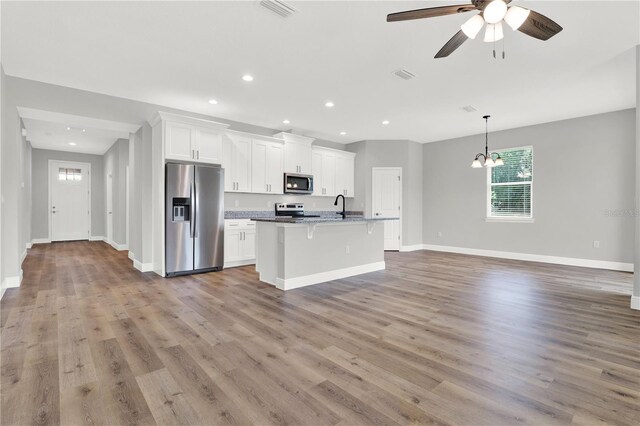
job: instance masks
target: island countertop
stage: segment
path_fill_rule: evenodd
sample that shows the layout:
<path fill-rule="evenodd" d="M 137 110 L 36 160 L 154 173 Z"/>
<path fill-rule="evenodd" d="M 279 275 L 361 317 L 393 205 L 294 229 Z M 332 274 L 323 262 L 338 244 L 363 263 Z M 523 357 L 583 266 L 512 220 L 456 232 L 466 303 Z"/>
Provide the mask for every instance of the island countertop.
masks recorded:
<path fill-rule="evenodd" d="M 274 216 L 270 217 L 260 217 L 250 218 L 252 221 L 263 222 L 293 224 L 306 224 L 329 223 L 361 222 L 383 221 L 388 220 L 399 220 L 399 218 L 381 217 L 350 216 L 348 215 L 344 218 L 340 215 L 336 214 L 335 217 L 330 216 L 312 217 L 296 217 L 282 216 L 278 217 Z"/>

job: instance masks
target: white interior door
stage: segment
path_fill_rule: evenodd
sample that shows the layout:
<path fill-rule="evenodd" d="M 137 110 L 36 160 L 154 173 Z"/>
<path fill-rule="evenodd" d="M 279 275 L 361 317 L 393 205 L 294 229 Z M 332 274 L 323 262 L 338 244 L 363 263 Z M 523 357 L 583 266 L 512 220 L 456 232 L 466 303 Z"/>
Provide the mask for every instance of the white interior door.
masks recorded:
<path fill-rule="evenodd" d="M 107 176 L 106 189 L 106 233 L 107 241 L 109 244 L 113 243 L 113 175 L 110 171 Z"/>
<path fill-rule="evenodd" d="M 87 240 L 90 235 L 90 165 L 85 163 L 76 163 L 52 161 L 50 165 L 50 205 L 51 241 Z"/>
<path fill-rule="evenodd" d="M 401 184 L 401 168 L 373 168 L 373 205 L 373 216 L 401 218 L 402 187 Z M 384 221 L 384 250 L 399 250 L 401 241 L 401 227 L 400 220 Z"/>

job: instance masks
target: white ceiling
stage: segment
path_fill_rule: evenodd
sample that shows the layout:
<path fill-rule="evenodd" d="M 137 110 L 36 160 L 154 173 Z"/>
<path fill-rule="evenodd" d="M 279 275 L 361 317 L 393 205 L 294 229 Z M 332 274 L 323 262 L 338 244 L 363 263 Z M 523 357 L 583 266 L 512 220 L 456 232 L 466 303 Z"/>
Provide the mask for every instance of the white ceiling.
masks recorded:
<path fill-rule="evenodd" d="M 214 2 L 2 2 L 2 63 L 7 74 L 186 110 L 278 129 L 295 128 L 311 136 L 345 143 L 363 139 L 408 139 L 425 142 L 484 132 L 483 114 L 492 114 L 491 130 L 502 129 L 627 108 L 635 107 L 635 59 L 633 47 L 640 43 L 639 1 L 514 1 L 556 20 L 565 30 L 545 43 L 507 29 L 505 38 L 506 60 L 493 60 L 490 46 L 479 39 L 468 41 L 448 58 L 436 60 L 432 57 L 472 13 L 399 23 L 385 23 L 388 12 L 465 2 L 457 1 L 290 2 L 299 12 L 285 20 L 260 7 L 258 1 Z M 390 73 L 403 66 L 419 76 L 411 81 L 402 81 Z M 247 72 L 256 78 L 249 84 L 240 79 Z M 460 107 L 472 105 L 479 111 L 469 114 Z M 331 110 L 324 107 L 329 99 L 336 104 Z M 210 98 L 218 99 L 219 105 L 209 105 Z M 291 119 L 291 125 L 282 125 L 282 119 Z M 392 123 L 382 127 L 382 119 Z"/>
<path fill-rule="evenodd" d="M 19 107 L 18 111 L 27 132 L 26 138 L 34 148 L 73 152 L 89 154 L 102 155 L 110 148 L 117 139 L 121 138 L 128 139 L 130 133 L 135 133 L 140 126 L 104 120 Z"/>

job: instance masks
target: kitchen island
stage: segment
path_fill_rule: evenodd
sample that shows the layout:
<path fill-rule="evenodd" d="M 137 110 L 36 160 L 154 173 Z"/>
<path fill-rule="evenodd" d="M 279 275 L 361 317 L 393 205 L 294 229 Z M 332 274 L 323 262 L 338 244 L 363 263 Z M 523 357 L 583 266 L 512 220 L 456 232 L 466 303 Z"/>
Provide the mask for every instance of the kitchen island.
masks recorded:
<path fill-rule="evenodd" d="M 296 218 L 287 217 L 253 218 L 257 223 L 256 230 L 256 268 L 261 280 L 282 290 L 287 290 L 361 274 L 385 269 L 384 254 L 384 220 L 399 220 L 394 218 L 351 216 L 343 217 L 337 214 L 336 217 L 318 217 Z"/>

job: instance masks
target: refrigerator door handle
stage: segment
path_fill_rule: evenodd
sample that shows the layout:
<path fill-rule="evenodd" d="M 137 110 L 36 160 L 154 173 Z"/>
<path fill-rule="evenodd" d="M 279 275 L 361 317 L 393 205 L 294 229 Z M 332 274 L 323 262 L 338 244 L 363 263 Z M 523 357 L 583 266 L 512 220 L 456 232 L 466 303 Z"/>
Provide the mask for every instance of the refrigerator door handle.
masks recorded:
<path fill-rule="evenodd" d="M 190 230 L 191 238 L 195 238 L 195 182 L 191 181 L 190 196 Z"/>

